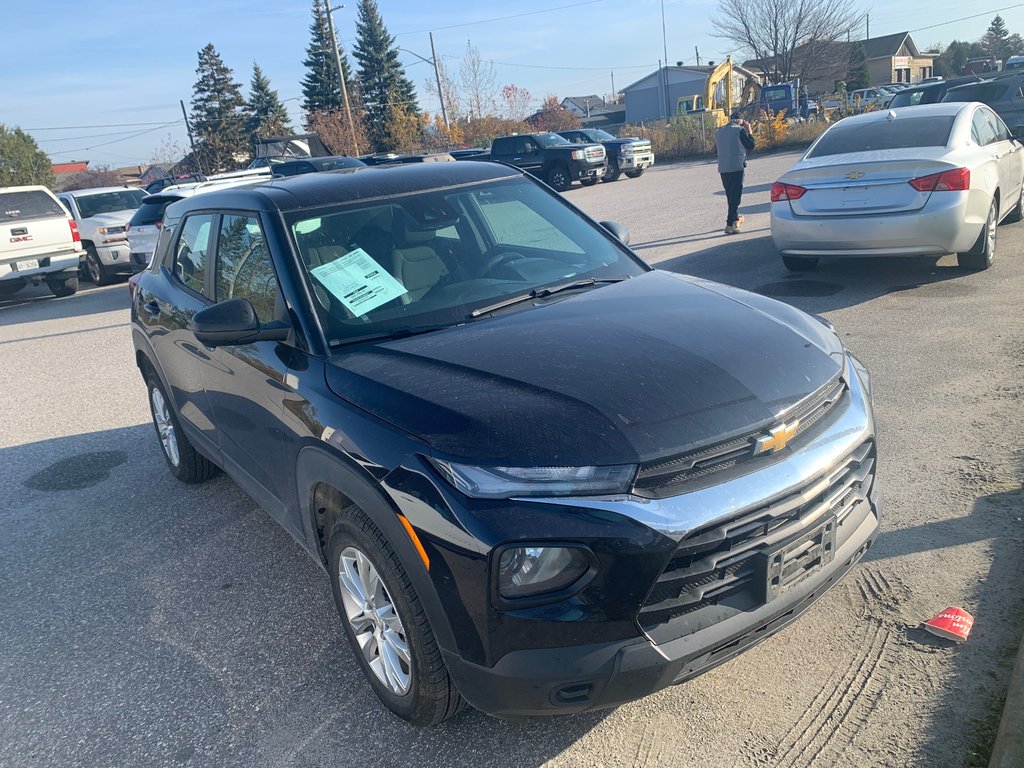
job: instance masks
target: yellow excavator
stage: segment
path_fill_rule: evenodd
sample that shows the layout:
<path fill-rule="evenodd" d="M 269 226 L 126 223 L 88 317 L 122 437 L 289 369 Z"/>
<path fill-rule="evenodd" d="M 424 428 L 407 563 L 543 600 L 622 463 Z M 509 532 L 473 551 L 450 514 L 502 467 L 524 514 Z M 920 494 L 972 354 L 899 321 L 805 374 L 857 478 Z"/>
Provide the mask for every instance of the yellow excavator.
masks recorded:
<path fill-rule="evenodd" d="M 752 77 L 747 74 L 739 100 L 734 98 L 734 67 L 729 56 L 711 72 L 706 80 L 703 94 L 681 97 L 677 101 L 677 116 L 687 116 L 697 113 L 709 113 L 714 117 L 716 128 L 725 125 L 734 108 L 757 102 L 759 98 L 760 84 Z M 717 98 L 718 86 L 724 82 L 724 102 Z"/>

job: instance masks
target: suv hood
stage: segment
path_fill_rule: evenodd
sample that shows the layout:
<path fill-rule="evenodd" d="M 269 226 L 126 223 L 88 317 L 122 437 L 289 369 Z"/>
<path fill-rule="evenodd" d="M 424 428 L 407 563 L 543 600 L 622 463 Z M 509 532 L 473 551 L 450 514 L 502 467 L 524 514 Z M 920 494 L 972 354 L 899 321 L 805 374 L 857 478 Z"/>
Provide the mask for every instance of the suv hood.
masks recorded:
<path fill-rule="evenodd" d="M 511 466 L 594 465 L 646 462 L 774 423 L 776 415 L 826 384 L 843 366 L 843 351 L 837 337 L 813 318 L 787 305 L 739 290 L 655 270 L 622 282 L 562 296 L 541 306 L 502 314 L 454 328 L 393 341 L 361 345 L 335 355 L 327 369 L 327 383 L 335 393 L 360 408 L 426 441 L 433 451 L 448 458 Z"/>
<path fill-rule="evenodd" d="M 136 211 L 136 209 L 128 209 L 130 210 L 119 211 L 97 214 L 87 219 L 82 220 L 83 225 L 92 228 L 115 226 L 121 226 L 128 223 Z"/>

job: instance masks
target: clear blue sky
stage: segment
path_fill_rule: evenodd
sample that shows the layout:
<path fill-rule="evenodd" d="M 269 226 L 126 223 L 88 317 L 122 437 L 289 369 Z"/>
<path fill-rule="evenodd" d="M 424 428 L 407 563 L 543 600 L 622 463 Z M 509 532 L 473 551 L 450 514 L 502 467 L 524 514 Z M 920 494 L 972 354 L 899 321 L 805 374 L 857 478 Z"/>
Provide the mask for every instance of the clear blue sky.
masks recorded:
<path fill-rule="evenodd" d="M 115 166 L 147 162 L 163 140 L 187 145 L 178 99 L 190 100 L 199 49 L 212 41 L 239 81 L 248 86 L 253 60 L 258 62 L 284 100 L 295 125 L 300 125 L 302 63 L 309 38 L 311 0 L 160 0 L 52 0 L 48 2 L 5 0 L 2 14 L 5 30 L 0 48 L 0 123 L 27 128 L 55 162 L 77 159 Z M 485 58 L 496 63 L 498 86 L 513 82 L 528 89 L 538 103 L 547 93 L 559 96 L 610 93 L 612 70 L 618 89 L 652 71 L 663 56 L 660 0 L 520 0 L 516 2 L 469 3 L 462 0 L 379 0 L 382 17 L 400 46 L 430 58 L 428 31 L 433 30 L 439 55 L 448 67 L 456 69 L 469 38 Z M 870 6 L 872 37 L 911 29 L 919 45 L 981 37 L 996 10 L 1013 0 L 909 0 Z M 731 46 L 713 35 L 712 19 L 718 0 L 664 0 L 669 61 L 693 62 L 695 45 L 704 59 L 720 59 Z M 419 90 L 421 107 L 434 111 L 439 106 L 423 92 L 431 67 L 402 52 L 408 75 Z M 354 35 L 356 0 L 334 14 L 344 47 L 350 48 Z M 1011 32 L 1024 33 L 1024 5 L 1000 11 Z M 525 18 L 498 20 L 494 18 L 539 11 Z M 966 21 L 952 21 L 978 12 L 983 15 Z"/>

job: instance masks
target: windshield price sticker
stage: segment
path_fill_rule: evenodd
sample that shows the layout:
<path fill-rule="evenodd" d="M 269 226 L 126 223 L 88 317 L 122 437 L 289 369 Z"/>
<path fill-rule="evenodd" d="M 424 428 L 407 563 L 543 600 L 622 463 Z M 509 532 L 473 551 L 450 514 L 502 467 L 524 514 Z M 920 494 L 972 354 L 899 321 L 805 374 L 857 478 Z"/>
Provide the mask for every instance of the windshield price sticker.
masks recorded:
<path fill-rule="evenodd" d="M 408 292 L 405 287 L 380 266 L 374 259 L 360 247 L 337 259 L 310 270 L 311 274 L 350 311 L 357 316 L 362 316 L 376 308 Z"/>

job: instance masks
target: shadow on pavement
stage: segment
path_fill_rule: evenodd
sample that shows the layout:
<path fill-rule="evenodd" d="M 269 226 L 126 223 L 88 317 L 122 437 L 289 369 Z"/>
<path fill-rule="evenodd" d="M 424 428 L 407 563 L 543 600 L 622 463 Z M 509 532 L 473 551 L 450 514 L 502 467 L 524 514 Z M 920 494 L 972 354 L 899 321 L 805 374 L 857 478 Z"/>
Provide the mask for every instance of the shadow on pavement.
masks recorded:
<path fill-rule="evenodd" d="M 942 263 L 934 257 L 906 257 L 833 259 L 823 258 L 815 271 L 803 273 L 791 272 L 785 268 L 769 236 L 750 237 L 749 233 L 739 238 L 722 238 L 721 244 L 708 247 L 695 253 L 659 262 L 658 268 L 721 282 L 783 300 L 808 312 L 819 313 L 861 304 L 883 295 L 912 291 L 915 297 L 933 296 L 941 299 L 973 292 L 977 287 L 974 282 L 985 277 L 982 273 L 972 274 L 961 270 L 953 263 Z M 948 281 L 961 281 L 952 285 L 943 285 L 940 290 L 930 287 Z M 663 241 L 648 247 L 671 244 Z"/>
<path fill-rule="evenodd" d="M 181 485 L 167 470 L 150 423 L 0 449 L 8 486 L 0 505 L 0 583 L 6 584 L 0 607 L 0 676 L 4 681 L 0 721 L 19 723 L 0 744 L 0 764 L 98 765 L 339 766 L 542 765 L 568 748 L 604 719 L 602 712 L 553 721 L 500 722 L 469 709 L 438 728 L 420 731 L 384 711 L 366 683 L 343 634 L 326 574 L 298 544 L 225 475 L 198 486 Z"/>
<path fill-rule="evenodd" d="M 39 287 L 27 286 L 12 296 L 0 301 L 0 326 L 38 320 L 59 319 L 82 316 L 129 308 L 129 291 L 124 281 L 101 288 L 96 288 L 90 283 L 80 283 L 80 290 L 70 297 L 56 298 L 43 286 Z M 5 310 L 16 308 L 24 309 L 15 316 Z"/>

